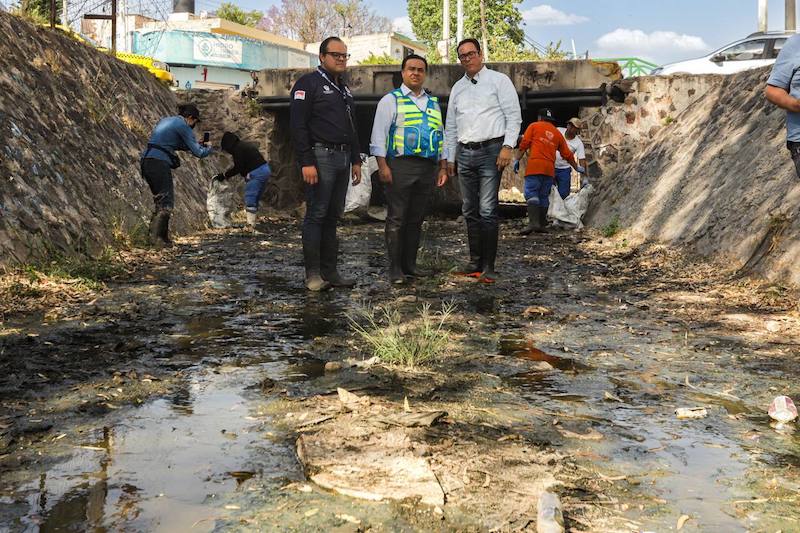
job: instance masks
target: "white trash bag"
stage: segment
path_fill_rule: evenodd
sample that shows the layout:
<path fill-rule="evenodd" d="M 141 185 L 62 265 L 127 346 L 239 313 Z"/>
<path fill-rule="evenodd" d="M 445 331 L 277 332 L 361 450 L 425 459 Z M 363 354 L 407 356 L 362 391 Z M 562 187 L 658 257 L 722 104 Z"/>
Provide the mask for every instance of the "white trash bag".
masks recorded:
<path fill-rule="evenodd" d="M 588 209 L 589 200 L 593 190 L 593 186 L 589 183 L 578 192 L 570 195 L 565 199 L 561 198 L 556 187 L 552 186 L 549 198 L 550 204 L 547 215 L 549 219 L 554 221 L 554 225 L 562 227 L 577 229 L 583 229 L 582 219 Z"/>
<path fill-rule="evenodd" d="M 211 180 L 207 194 L 207 201 L 206 206 L 212 228 L 228 228 L 233 226 L 231 215 L 237 207 L 237 188 L 231 179 L 222 181 Z"/>
<path fill-rule="evenodd" d="M 365 164 L 361 166 L 361 180 L 359 184 L 355 186 L 352 185 L 352 181 L 349 182 L 345 202 L 344 212 L 351 212 L 357 210 L 366 210 L 369 206 L 372 190 L 371 175 L 378 170 L 377 161 L 375 157 L 368 157 Z"/>

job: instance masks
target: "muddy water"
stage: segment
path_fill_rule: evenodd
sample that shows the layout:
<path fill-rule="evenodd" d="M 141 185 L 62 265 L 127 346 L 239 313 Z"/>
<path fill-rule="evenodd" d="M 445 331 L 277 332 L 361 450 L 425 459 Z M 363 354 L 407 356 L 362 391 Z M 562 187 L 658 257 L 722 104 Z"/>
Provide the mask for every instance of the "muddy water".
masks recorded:
<path fill-rule="evenodd" d="M 11 531 L 89 530 L 205 531 L 217 529 L 320 530 L 355 526 L 345 516 L 387 531 L 425 531 L 437 522 L 418 522 L 402 506 L 353 501 L 307 485 L 294 453 L 294 437 L 283 421 L 305 414 L 277 407 L 277 399 L 305 398 L 335 390 L 336 380 L 324 374 L 324 362 L 351 356 L 344 313 L 362 301 L 391 302 L 413 293 L 426 301 L 451 300 L 472 321 L 480 352 L 492 355 L 493 366 L 506 363 L 504 386 L 530 408 L 531 427 L 541 426 L 541 411 L 547 414 L 549 444 L 577 462 L 590 476 L 608 479 L 607 491 L 586 504 L 612 507 L 636 529 L 662 531 L 674 528 L 680 515 L 690 515 L 684 531 L 791 531 L 800 528 L 793 498 L 798 489 L 798 434 L 775 432 L 764 413 L 771 396 L 796 389 L 792 374 L 768 346 L 753 346 L 732 334 L 698 328 L 651 309 L 634 283 L 632 292 L 599 290 L 586 280 L 599 272 L 583 266 L 573 238 L 548 236 L 550 246 L 532 253 L 547 254 L 550 264 L 562 263 L 555 276 L 542 276 L 536 262 L 521 257 L 531 253 L 529 241 L 519 242 L 516 276 L 489 287 L 467 284 L 446 276 L 395 291 L 383 280 L 380 227 L 347 228 L 344 269 L 360 277 L 357 291 L 309 295 L 301 288 L 302 269 L 290 227 L 280 227 L 262 241 L 233 236 L 208 238 L 184 250 L 173 270 L 155 282 L 131 283 L 108 295 L 110 309 L 117 301 L 158 299 L 163 305 L 155 316 L 136 317 L 136 338 L 145 348 L 140 357 L 175 372 L 175 382 L 167 394 L 90 416 L 52 417 L 52 425 L 37 462 L 4 466 L 0 483 L 0 522 Z M 443 223 L 441 233 L 428 241 L 437 252 L 460 260 L 460 227 Z M 699 420 L 677 420 L 675 408 L 705 406 L 710 416 Z M 538 320 L 523 320 L 522 309 L 533 304 L 550 307 L 554 316 Z M 477 517 L 464 516 L 442 529 L 480 529 Z M 88 337 L 85 346 L 76 341 L 70 351 L 96 346 L 97 337 Z M 41 411 L 55 398 L 38 404 Z"/>

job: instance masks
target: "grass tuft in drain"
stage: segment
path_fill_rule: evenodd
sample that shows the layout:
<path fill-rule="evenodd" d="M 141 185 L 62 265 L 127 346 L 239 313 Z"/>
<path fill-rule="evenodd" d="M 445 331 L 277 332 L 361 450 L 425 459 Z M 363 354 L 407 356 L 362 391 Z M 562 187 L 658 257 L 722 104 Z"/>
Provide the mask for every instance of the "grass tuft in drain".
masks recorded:
<path fill-rule="evenodd" d="M 378 357 L 384 363 L 412 368 L 425 365 L 441 357 L 444 353 L 449 341 L 449 333 L 444 326 L 454 311 L 454 304 L 443 303 L 441 311 L 431 311 L 430 304 L 425 303 L 419 310 L 419 316 L 409 319 L 404 319 L 397 307 L 374 308 L 368 305 L 348 316 L 353 331 L 364 340 L 374 356 Z"/>

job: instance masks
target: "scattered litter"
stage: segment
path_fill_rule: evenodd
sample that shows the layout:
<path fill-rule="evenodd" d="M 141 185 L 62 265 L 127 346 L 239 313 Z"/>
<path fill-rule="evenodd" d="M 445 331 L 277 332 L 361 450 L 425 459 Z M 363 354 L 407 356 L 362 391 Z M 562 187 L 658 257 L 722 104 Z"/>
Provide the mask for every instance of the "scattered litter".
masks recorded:
<path fill-rule="evenodd" d="M 562 506 L 558 495 L 548 491 L 544 491 L 540 496 L 538 501 L 537 524 L 537 533 L 565 533 Z"/>
<path fill-rule="evenodd" d="M 348 391 L 342 388 L 337 388 L 337 392 L 340 400 L 344 405 L 349 407 L 361 405 L 362 406 L 366 406 L 370 404 L 370 400 L 368 396 L 359 396 Z"/>
<path fill-rule="evenodd" d="M 337 361 L 330 361 L 325 363 L 324 367 L 324 371 L 327 372 L 335 372 L 341 370 L 343 367 L 342 363 Z"/>
<path fill-rule="evenodd" d="M 348 364 L 355 367 L 365 369 L 369 368 L 380 362 L 380 360 L 376 355 L 368 359 L 360 361 L 352 359 L 347 359 L 346 362 Z"/>
<path fill-rule="evenodd" d="M 523 311 L 523 315 L 525 318 L 540 317 L 548 316 L 553 314 L 553 311 L 546 307 L 542 306 L 529 306 Z"/>
<path fill-rule="evenodd" d="M 707 417 L 708 413 L 706 409 L 701 407 L 697 407 L 693 408 L 679 408 L 675 410 L 675 414 L 678 419 L 698 419 Z"/>
<path fill-rule="evenodd" d="M 564 437 L 568 438 L 572 438 L 580 440 L 595 441 L 604 440 L 604 435 L 596 430 L 590 429 L 587 433 L 583 434 L 576 433 L 562 428 L 558 428 L 558 430 Z"/>
<path fill-rule="evenodd" d="M 239 510 L 242 508 L 238 505 L 232 504 L 227 504 L 223 507 L 227 510 Z"/>
<path fill-rule="evenodd" d="M 411 412 L 411 410 L 409 402 L 407 396 L 404 396 L 404 411 L 408 413 L 409 412 Z"/>
<path fill-rule="evenodd" d="M 604 399 L 621 403 L 625 403 L 623 400 L 607 391 L 605 391 L 604 394 Z"/>
<path fill-rule="evenodd" d="M 326 421 L 333 419 L 335 417 L 332 415 L 326 415 L 320 417 L 304 423 L 297 428 L 298 430 L 302 430 L 319 424 Z"/>
<path fill-rule="evenodd" d="M 346 514 L 335 514 L 336 518 L 343 520 L 350 523 L 356 524 L 360 524 L 361 522 L 362 521 L 353 516 Z"/>
<path fill-rule="evenodd" d="M 422 413 L 411 413 L 407 412 L 390 415 L 378 418 L 378 421 L 388 425 L 407 427 L 428 427 L 432 426 L 449 414 L 445 411 L 434 411 Z"/>
<path fill-rule="evenodd" d="M 681 516 L 680 516 L 677 522 L 676 529 L 677 530 L 681 530 L 685 524 L 691 517 L 688 515 L 683 515 Z"/>
<path fill-rule="evenodd" d="M 307 518 L 311 517 L 318 513 L 319 511 L 319 509 L 318 508 L 314 508 L 309 510 L 304 513 L 304 517 Z"/>
<path fill-rule="evenodd" d="M 798 417 L 798 411 L 792 399 L 787 396 L 777 396 L 772 402 L 769 407 L 768 413 L 771 418 L 782 424 L 790 422 L 794 420 Z"/>

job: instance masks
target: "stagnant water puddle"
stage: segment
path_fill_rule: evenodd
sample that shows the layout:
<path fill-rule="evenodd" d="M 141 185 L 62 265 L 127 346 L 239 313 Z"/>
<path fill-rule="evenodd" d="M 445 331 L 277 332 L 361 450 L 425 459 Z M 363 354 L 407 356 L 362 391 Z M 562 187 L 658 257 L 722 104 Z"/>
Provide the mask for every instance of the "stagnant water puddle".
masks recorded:
<path fill-rule="evenodd" d="M 768 492 L 784 485 L 788 493 L 796 493 L 795 481 L 780 480 L 781 467 L 796 461 L 799 441 L 792 433 L 775 433 L 764 412 L 727 393 L 704 392 L 680 383 L 678 377 L 657 362 L 664 349 L 654 346 L 625 344 L 625 335 L 604 336 L 602 357 L 596 357 L 597 366 L 584 363 L 597 353 L 591 331 L 575 332 L 566 327 L 559 336 L 560 340 L 580 344 L 585 338 L 587 351 L 572 348 L 570 357 L 553 355 L 536 347 L 533 341 L 517 333 L 500 336 L 497 349 L 501 355 L 537 362 L 546 362 L 551 368 L 541 367 L 511 376 L 506 382 L 522 389 L 532 405 L 549 410 L 560 427 L 567 429 L 571 438 L 587 439 L 578 445 L 577 456 L 587 458 L 607 479 L 629 483 L 629 490 L 615 493 L 609 482 L 609 492 L 645 530 L 661 531 L 684 515 L 692 517 L 697 531 L 792 531 L 800 528 L 793 513 L 782 514 L 782 501 L 762 497 Z M 644 350 L 640 361 L 649 361 L 650 368 L 637 369 L 632 365 L 617 366 L 616 358 L 610 358 L 614 349 L 620 352 L 633 349 Z M 711 416 L 698 420 L 679 420 L 672 411 L 678 406 L 706 406 Z M 693 355 L 673 340 L 670 352 L 676 358 L 693 359 Z M 775 475 L 772 486 L 763 482 L 767 475 Z"/>

